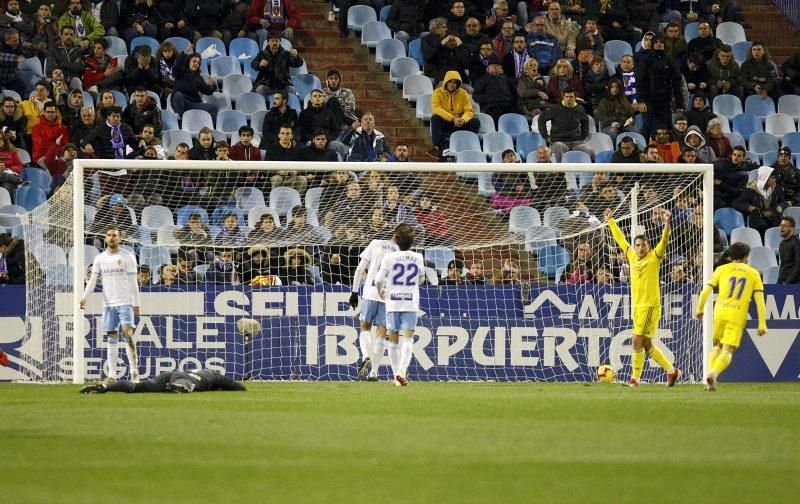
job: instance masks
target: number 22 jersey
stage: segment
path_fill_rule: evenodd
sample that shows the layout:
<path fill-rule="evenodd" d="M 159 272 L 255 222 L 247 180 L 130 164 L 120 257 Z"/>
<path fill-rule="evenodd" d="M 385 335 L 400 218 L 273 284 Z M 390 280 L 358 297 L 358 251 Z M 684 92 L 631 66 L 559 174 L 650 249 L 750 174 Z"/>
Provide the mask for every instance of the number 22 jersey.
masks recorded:
<path fill-rule="evenodd" d="M 425 274 L 424 261 L 421 254 L 411 251 L 398 251 L 386 255 L 382 260 L 379 277 L 384 279 L 385 285 L 385 303 L 387 312 L 417 312 L 420 306 L 419 297 L 419 285 Z"/>

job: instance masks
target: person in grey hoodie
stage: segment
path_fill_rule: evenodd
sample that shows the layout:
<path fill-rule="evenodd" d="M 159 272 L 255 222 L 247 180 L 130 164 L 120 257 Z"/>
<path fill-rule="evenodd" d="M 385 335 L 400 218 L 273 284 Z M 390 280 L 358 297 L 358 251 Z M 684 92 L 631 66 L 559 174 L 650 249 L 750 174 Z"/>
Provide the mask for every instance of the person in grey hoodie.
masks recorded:
<path fill-rule="evenodd" d="M 691 147 L 697 150 L 697 163 L 712 163 L 716 160 L 716 156 L 712 148 L 707 143 L 706 139 L 699 128 L 696 126 L 692 126 L 687 129 L 686 133 L 684 136 L 684 143 L 687 147 Z"/>

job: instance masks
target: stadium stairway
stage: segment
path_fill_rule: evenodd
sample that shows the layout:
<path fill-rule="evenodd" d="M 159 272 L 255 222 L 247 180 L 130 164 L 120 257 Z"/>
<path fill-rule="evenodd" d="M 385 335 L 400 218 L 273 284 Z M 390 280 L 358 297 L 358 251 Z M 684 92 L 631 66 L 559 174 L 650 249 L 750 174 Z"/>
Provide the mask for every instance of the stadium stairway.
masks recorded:
<path fill-rule="evenodd" d="M 800 33 L 775 5 L 769 0 L 749 0 L 745 2 L 739 2 L 740 8 L 739 13 L 744 20 L 742 24 L 745 29 L 748 40 L 761 41 L 766 45 L 778 67 L 800 48 Z"/>

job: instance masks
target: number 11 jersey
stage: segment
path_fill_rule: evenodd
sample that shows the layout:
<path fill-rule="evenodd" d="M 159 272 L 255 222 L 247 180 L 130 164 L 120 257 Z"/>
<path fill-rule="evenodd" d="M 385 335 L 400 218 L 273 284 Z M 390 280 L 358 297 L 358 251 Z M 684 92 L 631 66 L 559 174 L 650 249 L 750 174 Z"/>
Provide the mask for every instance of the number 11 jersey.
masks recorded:
<path fill-rule="evenodd" d="M 763 282 L 757 270 L 744 263 L 730 263 L 716 268 L 708 285 L 718 289 L 718 296 L 715 301 L 714 314 L 715 320 L 726 320 L 742 326 L 746 323 L 750 303 L 753 293 L 764 290 Z"/>

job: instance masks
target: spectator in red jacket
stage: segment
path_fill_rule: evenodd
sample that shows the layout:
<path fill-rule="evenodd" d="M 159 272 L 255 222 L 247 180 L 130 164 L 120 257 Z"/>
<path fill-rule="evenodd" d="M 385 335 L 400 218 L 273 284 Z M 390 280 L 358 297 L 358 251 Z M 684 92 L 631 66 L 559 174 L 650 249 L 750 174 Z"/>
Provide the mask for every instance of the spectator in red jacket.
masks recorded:
<path fill-rule="evenodd" d="M 229 156 L 231 160 L 242 161 L 261 161 L 261 152 L 258 146 L 254 145 L 252 142 L 254 134 L 254 131 L 252 127 L 246 125 L 240 127 L 238 131 L 239 137 L 239 142 L 238 142 L 230 148 Z"/>
<path fill-rule="evenodd" d="M 58 111 L 56 105 L 52 101 L 48 101 L 43 108 L 43 114 L 39 121 L 32 129 L 32 143 L 33 147 L 32 158 L 35 162 L 39 162 L 43 160 L 49 147 L 54 144 L 59 145 L 64 145 L 70 142 L 70 136 L 67 127 L 60 123 L 58 119 Z"/>
<path fill-rule="evenodd" d="M 98 94 L 100 90 L 121 86 L 121 82 L 124 78 L 124 74 L 118 65 L 117 58 L 106 54 L 109 44 L 108 40 L 101 38 L 94 42 L 92 55 L 85 58 L 85 68 L 83 74 L 83 83 L 84 89 L 94 94 Z"/>
<path fill-rule="evenodd" d="M 0 130 L 0 170 L 5 169 L 9 169 L 18 174 L 22 172 L 23 164 L 19 157 L 13 144 L 9 141 L 4 133 Z"/>
<path fill-rule="evenodd" d="M 289 0 L 254 0 L 247 13 L 247 22 L 246 27 L 252 34 L 254 31 L 258 38 L 259 47 L 264 47 L 264 43 L 267 39 L 268 34 L 272 31 L 280 32 L 282 38 L 292 41 L 294 38 L 293 31 L 297 26 L 299 22 L 299 13 Z"/>
<path fill-rule="evenodd" d="M 62 146 L 54 144 L 48 149 L 44 159 L 44 163 L 52 177 L 52 181 L 51 186 L 54 193 L 64 182 L 67 172 L 71 169 L 72 161 L 77 158 L 77 149 L 74 144 L 69 143 Z"/>

